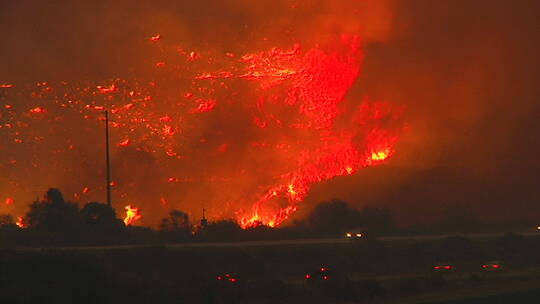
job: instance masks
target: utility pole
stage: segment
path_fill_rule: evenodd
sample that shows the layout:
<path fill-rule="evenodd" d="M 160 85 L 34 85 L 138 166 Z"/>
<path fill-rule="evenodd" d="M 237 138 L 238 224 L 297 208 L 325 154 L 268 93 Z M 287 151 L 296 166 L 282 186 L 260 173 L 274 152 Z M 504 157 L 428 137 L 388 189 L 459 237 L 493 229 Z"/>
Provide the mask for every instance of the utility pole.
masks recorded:
<path fill-rule="evenodd" d="M 203 210 L 203 215 L 201 221 L 200 220 L 201 228 L 205 228 L 208 224 L 208 222 L 206 218 L 205 217 L 205 210 L 203 207 L 202 212 Z"/>
<path fill-rule="evenodd" d="M 111 195 L 111 176 L 110 163 L 109 142 L 109 122 L 108 111 L 104 111 L 105 117 L 105 139 L 106 161 L 106 179 L 107 199 L 107 203 L 108 207 L 112 208 Z"/>

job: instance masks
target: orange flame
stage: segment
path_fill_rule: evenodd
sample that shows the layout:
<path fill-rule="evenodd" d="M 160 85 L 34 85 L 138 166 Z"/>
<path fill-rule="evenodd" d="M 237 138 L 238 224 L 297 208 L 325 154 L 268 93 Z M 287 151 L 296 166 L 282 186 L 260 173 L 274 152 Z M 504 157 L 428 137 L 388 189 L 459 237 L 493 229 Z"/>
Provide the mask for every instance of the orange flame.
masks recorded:
<path fill-rule="evenodd" d="M 16 225 L 20 228 L 26 228 L 27 226 L 25 222 L 23 217 L 19 216 L 20 217 L 17 217 Z"/>
<path fill-rule="evenodd" d="M 125 207 L 126 211 L 126 215 L 124 219 L 124 222 L 126 226 L 128 226 L 132 225 L 135 221 L 139 220 L 142 216 L 140 212 L 139 208 L 135 207 L 130 206 L 132 205 L 128 205 Z"/>
<path fill-rule="evenodd" d="M 389 149 L 387 149 L 383 151 L 373 152 L 372 151 L 371 160 L 376 161 L 382 161 L 388 158 L 389 156 Z"/>

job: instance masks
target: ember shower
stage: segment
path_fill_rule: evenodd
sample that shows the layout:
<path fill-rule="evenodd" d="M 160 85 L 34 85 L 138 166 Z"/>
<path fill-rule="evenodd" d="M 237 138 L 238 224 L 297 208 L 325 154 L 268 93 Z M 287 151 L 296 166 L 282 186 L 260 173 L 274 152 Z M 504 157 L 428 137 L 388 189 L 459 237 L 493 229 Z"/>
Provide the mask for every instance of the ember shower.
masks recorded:
<path fill-rule="evenodd" d="M 259 225 L 278 226 L 299 208 L 313 184 L 339 176 L 354 174 L 365 167 L 380 164 L 393 155 L 402 126 L 401 117 L 403 109 L 388 102 L 370 100 L 367 96 L 359 101 L 346 96 L 356 81 L 361 81 L 360 69 L 363 57 L 360 38 L 352 35 L 339 35 L 312 45 L 295 44 L 285 48 L 264 49 L 254 53 L 223 53 L 186 49 L 156 33 L 154 37 L 147 37 L 148 48 L 157 49 L 160 56 L 154 60 L 152 73 L 144 78 L 99 80 L 82 83 L 69 82 L 0 83 L 2 141 L 0 148 L 3 198 L 17 216 L 24 212 L 22 197 L 29 192 L 36 195 L 51 186 L 60 187 L 68 199 L 81 203 L 105 200 L 104 170 L 103 113 L 107 109 L 110 114 L 113 178 L 113 204 L 120 214 L 126 205 L 141 207 L 143 218 L 150 218 L 146 223 L 153 224 L 171 208 L 186 210 L 196 219 L 204 206 L 210 219 L 235 218 L 244 227 Z"/>

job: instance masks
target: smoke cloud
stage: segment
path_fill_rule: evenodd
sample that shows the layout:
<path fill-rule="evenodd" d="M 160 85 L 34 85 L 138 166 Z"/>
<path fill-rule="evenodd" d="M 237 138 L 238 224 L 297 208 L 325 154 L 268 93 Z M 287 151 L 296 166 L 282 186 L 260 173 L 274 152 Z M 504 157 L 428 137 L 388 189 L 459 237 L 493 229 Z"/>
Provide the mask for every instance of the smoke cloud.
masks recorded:
<path fill-rule="evenodd" d="M 294 164 L 283 154 L 248 153 L 245 147 L 261 138 L 260 129 L 248 127 L 244 117 L 253 117 L 250 108 L 235 105 L 234 99 L 255 100 L 260 97 L 258 85 L 242 82 L 225 83 L 227 93 L 195 92 L 204 102 L 195 102 L 183 95 L 192 91 L 191 77 L 203 72 L 215 73 L 232 69 L 230 62 L 245 54 L 257 54 L 276 48 L 287 51 L 300 44 L 303 54 L 318 46 L 330 55 L 329 41 L 339 40 L 342 35 L 360 36 L 363 53 L 354 58 L 362 64 L 359 76 L 347 91 L 340 109 L 346 114 L 335 123 L 345 128 L 354 111 L 366 99 L 388 102 L 406 109 L 404 116 L 406 127 L 395 147 L 395 152 L 385 164 L 317 184 L 295 216 L 300 217 L 318 202 L 335 197 L 344 199 L 359 207 L 372 204 L 392 206 L 403 223 L 428 220 L 453 204 L 472 206 L 492 218 L 518 218 L 533 211 L 540 196 L 533 181 L 538 180 L 536 155 L 540 152 L 538 113 L 539 43 L 537 36 L 539 4 L 535 1 L 398 1 L 250 1 L 246 0 L 206 1 L 45 1 L 1 1 L 0 8 L 1 59 L 0 84 L 14 84 L 13 89 L 0 89 L 1 123 L 16 123 L 12 128 L 3 127 L 0 148 L 0 199 L 14 198 L 13 203 L 2 205 L 2 211 L 22 216 L 28 203 L 51 186 L 60 187 L 68 197 L 81 201 L 104 200 L 102 130 L 98 110 L 86 121 L 80 120 L 84 113 L 64 115 L 48 112 L 46 119 L 27 111 L 37 106 L 36 100 L 66 102 L 71 96 L 83 96 L 79 102 L 97 105 L 108 104 L 107 95 L 81 94 L 76 88 L 116 85 L 121 92 L 137 91 L 139 100 L 151 95 L 155 100 L 168 100 L 157 107 L 146 101 L 156 121 L 164 119 L 156 132 L 174 132 L 176 140 L 165 143 L 136 130 L 128 137 L 112 128 L 113 175 L 118 184 L 114 191 L 117 212 L 127 203 L 142 207 L 144 224 L 154 224 L 171 208 L 186 210 L 196 219 L 204 205 L 215 218 L 231 216 L 236 201 L 218 200 L 216 196 L 230 197 L 249 196 L 262 185 L 272 184 L 273 174 L 243 177 L 240 168 L 264 163 L 269 170 L 276 161 L 293 168 Z M 212 108 L 212 99 L 218 96 L 216 110 L 202 113 L 209 116 L 202 121 L 197 113 L 185 116 L 173 126 L 186 126 L 186 130 L 163 130 L 167 114 L 175 113 L 181 100 L 183 113 Z M 277 132 L 267 140 L 274 143 L 312 135 L 297 130 L 289 134 Z M 163 70 L 179 65 L 178 54 L 196 59 L 185 64 L 186 68 L 170 70 L 169 77 Z M 278 115 L 288 121 L 294 117 L 285 106 L 265 115 Z M 52 150 L 64 150 L 61 163 L 48 158 Z M 222 114 L 218 108 L 225 98 L 233 115 Z M 190 151 L 189 155 L 175 154 L 164 158 L 162 151 Z M 379 126 L 396 131 L 398 123 L 391 120 Z M 158 34 L 162 37 L 157 45 L 148 39 Z M 159 78 L 159 90 L 148 83 Z M 167 65 L 162 69 L 155 67 L 160 61 Z M 503 211 L 512 202 L 513 212 Z M 55 92 L 47 92 L 46 87 L 54 87 Z M 129 139 L 128 146 L 117 145 Z M 13 142 L 22 137 L 26 143 Z M 347 52 L 339 50 L 340 58 Z"/>

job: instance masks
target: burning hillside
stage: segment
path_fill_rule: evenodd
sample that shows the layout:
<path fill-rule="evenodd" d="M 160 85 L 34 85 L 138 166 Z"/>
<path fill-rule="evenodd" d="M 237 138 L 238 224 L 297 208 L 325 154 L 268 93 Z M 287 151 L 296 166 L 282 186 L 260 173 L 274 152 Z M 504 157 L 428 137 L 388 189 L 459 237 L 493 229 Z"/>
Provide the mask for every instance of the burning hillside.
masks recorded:
<path fill-rule="evenodd" d="M 193 206 L 209 205 L 215 217 L 227 217 L 234 213 L 243 228 L 261 224 L 273 227 L 279 225 L 293 213 L 308 193 L 311 185 L 337 176 L 353 174 L 364 167 L 381 163 L 393 154 L 401 128 L 400 117 L 402 110 L 386 102 L 372 102 L 366 98 L 362 103 L 348 101 L 346 95 L 359 76 L 362 54 L 358 37 L 344 36 L 317 47 L 305 48 L 297 44 L 288 49 L 277 48 L 250 54 L 226 54 L 221 58 L 214 54 L 203 54 L 166 45 L 160 35 L 149 38 L 149 43 L 163 50 L 163 56 L 155 66 L 155 76 L 148 81 L 133 79 L 116 79 L 89 84 L 39 82 L 34 86 L 5 84 L 2 88 L 2 134 L 7 139 L 2 146 L 4 171 L 8 173 L 12 192 L 33 185 L 32 172 L 50 172 L 73 189 L 74 200 L 86 200 L 90 193 L 98 197 L 105 191 L 99 185 L 103 170 L 101 130 L 103 126 L 103 111 L 109 110 L 116 148 L 113 169 L 115 202 L 153 200 L 156 206 L 146 208 L 145 213 L 152 213 L 151 208 L 170 208 L 169 203 L 186 199 L 186 187 L 194 187 L 211 195 L 199 199 Z"/>

